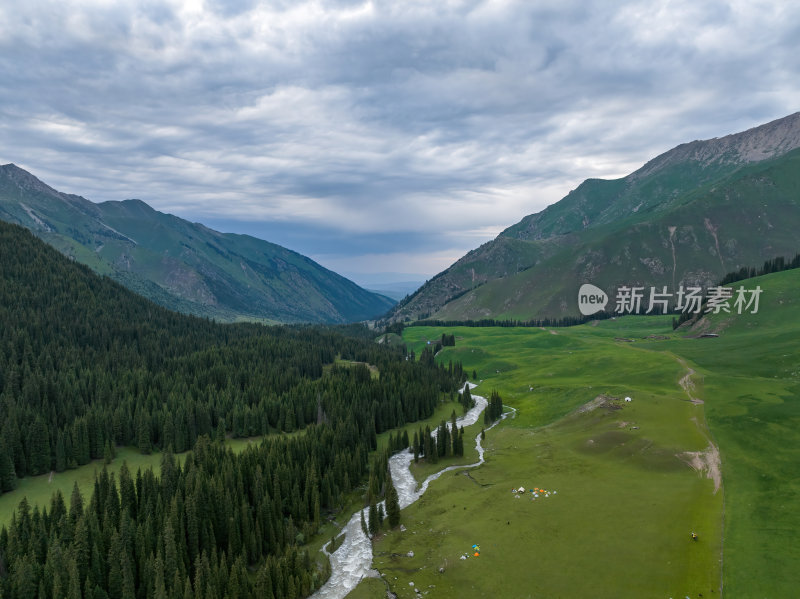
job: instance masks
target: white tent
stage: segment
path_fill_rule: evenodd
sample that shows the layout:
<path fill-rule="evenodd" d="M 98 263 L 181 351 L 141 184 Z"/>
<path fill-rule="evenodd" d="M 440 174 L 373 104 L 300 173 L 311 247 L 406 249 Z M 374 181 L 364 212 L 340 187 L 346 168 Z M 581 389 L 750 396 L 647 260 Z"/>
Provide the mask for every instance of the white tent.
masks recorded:
<path fill-rule="evenodd" d="M 519 493 L 524 493 L 525 491 L 525 487 L 519 487 L 518 492 Z"/>

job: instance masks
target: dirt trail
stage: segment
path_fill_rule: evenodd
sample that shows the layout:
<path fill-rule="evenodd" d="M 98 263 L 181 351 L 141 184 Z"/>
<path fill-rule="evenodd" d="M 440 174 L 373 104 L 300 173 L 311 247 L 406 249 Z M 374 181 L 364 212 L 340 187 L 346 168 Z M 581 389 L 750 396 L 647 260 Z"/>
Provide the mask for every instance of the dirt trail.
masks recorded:
<path fill-rule="evenodd" d="M 703 451 L 689 452 L 683 452 L 678 456 L 687 463 L 694 469 L 708 478 L 713 480 L 715 485 L 715 494 L 721 486 L 720 454 L 717 446 L 709 439 L 707 448 Z M 704 401 L 694 396 L 692 392 L 696 389 L 691 377 L 695 374 L 695 370 L 688 366 L 686 361 L 676 356 L 677 361 L 688 371 L 678 382 L 688 397 L 690 402 L 697 405 L 705 403 Z"/>
<path fill-rule="evenodd" d="M 713 481 L 715 494 L 722 488 L 721 461 L 719 449 L 714 442 L 710 429 L 704 430 L 696 418 L 692 418 L 700 431 L 705 437 L 708 443 L 707 447 L 703 451 L 685 452 L 676 455 L 701 475 Z M 695 387 L 692 377 L 696 372 L 681 357 L 674 356 L 687 372 L 678 382 L 693 404 L 703 404 L 704 402 L 691 394 Z M 724 556 L 725 536 L 724 532 L 725 512 L 725 498 L 723 493 L 722 518 L 720 548 L 720 597 L 722 593 L 724 581 Z"/>

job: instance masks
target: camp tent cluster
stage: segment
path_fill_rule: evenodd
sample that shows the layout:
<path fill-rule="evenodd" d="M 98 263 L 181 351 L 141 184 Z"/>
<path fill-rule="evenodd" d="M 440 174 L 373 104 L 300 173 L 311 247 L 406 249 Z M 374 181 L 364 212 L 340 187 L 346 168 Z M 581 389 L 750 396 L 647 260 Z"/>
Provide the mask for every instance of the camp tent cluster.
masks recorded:
<path fill-rule="evenodd" d="M 480 546 L 476 544 L 473 544 L 470 552 L 461 555 L 460 558 L 462 560 L 466 560 L 469 556 L 478 557 L 480 556 Z"/>
<path fill-rule="evenodd" d="M 558 491 L 550 490 L 544 488 L 534 487 L 527 490 L 530 495 L 532 501 L 539 498 L 548 498 L 552 495 L 556 495 Z M 511 491 L 517 499 L 521 498 L 526 492 L 525 486 L 522 486 L 517 488 L 512 488 Z"/>

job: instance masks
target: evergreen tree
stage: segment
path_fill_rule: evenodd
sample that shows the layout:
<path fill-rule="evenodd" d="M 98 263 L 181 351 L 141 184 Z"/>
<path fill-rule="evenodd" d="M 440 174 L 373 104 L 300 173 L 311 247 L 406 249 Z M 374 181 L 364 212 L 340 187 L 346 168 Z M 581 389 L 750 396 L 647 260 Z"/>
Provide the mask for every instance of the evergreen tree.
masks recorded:
<path fill-rule="evenodd" d="M 4 446 L 2 442 L 0 442 L 0 491 L 4 492 L 13 491 L 16 487 L 16 476 L 13 463 L 10 454 Z"/>
<path fill-rule="evenodd" d="M 71 522 L 74 526 L 83 514 L 83 499 L 76 480 L 73 485 L 73 489 L 71 493 L 69 515 Z"/>
<path fill-rule="evenodd" d="M 370 536 L 369 530 L 367 526 L 364 514 L 363 508 L 360 512 L 361 527 L 363 532 L 366 536 Z"/>
<path fill-rule="evenodd" d="M 66 450 L 63 431 L 59 430 L 56 443 L 55 460 L 55 468 L 56 472 L 62 472 L 66 469 L 67 463 Z"/>
<path fill-rule="evenodd" d="M 472 398 L 470 390 L 468 385 L 465 385 L 460 397 L 460 402 L 462 406 L 465 413 L 469 411 L 474 405 L 474 401 Z"/>
<path fill-rule="evenodd" d="M 155 570 L 155 576 L 153 585 L 153 599 L 167 599 L 164 568 L 160 553 L 155 560 L 154 568 Z"/>
<path fill-rule="evenodd" d="M 262 599 L 274 599 L 272 579 L 271 576 L 270 567 L 265 563 L 259 570 L 256 580 L 255 591 L 256 596 Z"/>
<path fill-rule="evenodd" d="M 395 528 L 400 523 L 400 510 L 398 494 L 392 480 L 391 473 L 389 472 L 387 477 L 386 486 L 386 512 L 390 528 Z"/>
<path fill-rule="evenodd" d="M 112 462 L 114 458 L 112 450 L 110 445 L 108 441 L 106 441 L 104 447 L 104 465 L 108 465 Z"/>
<path fill-rule="evenodd" d="M 378 520 L 378 512 L 376 504 L 374 500 L 371 500 L 369 507 L 368 520 L 368 524 L 369 536 L 374 536 L 378 532 L 380 524 Z"/>
<path fill-rule="evenodd" d="M 41 417 L 37 417 L 31 431 L 30 446 L 30 472 L 34 475 L 42 474 L 50 471 L 50 456 L 51 454 L 49 442 L 49 438 L 46 425 Z"/>
<path fill-rule="evenodd" d="M 151 443 L 149 422 L 147 417 L 140 412 L 137 421 L 136 433 L 137 435 L 137 445 L 141 453 L 146 455 L 151 453 L 152 447 Z"/>

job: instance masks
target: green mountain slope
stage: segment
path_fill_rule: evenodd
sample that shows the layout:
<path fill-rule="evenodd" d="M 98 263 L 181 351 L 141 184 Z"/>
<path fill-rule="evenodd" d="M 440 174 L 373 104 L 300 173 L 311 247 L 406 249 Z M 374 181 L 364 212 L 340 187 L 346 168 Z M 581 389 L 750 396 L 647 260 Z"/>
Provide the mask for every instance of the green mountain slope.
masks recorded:
<path fill-rule="evenodd" d="M 139 199 L 95 204 L 81 197 L 57 192 L 24 170 L 11 164 L 0 167 L 0 219 L 24 226 L 65 254 L 118 281 L 161 305 L 187 313 L 227 320 L 252 319 L 286 322 L 315 322 L 336 323 L 362 320 L 380 315 L 392 306 L 392 300 L 360 288 L 354 283 L 297 253 L 277 245 L 245 235 L 225 234 L 155 210 Z"/>
<path fill-rule="evenodd" d="M 430 317 L 453 319 L 558 317 L 578 314 L 577 291 L 582 283 L 592 282 L 613 295 L 619 285 L 667 286 L 672 291 L 680 285 L 712 285 L 728 271 L 759 263 L 776 255 L 797 253 L 796 233 L 800 218 L 800 112 L 783 119 L 734 135 L 681 145 L 651 161 L 627 177 L 613 181 L 587 180 L 558 203 L 513 225 L 494 240 L 469 253 L 393 310 L 392 319 Z"/>

